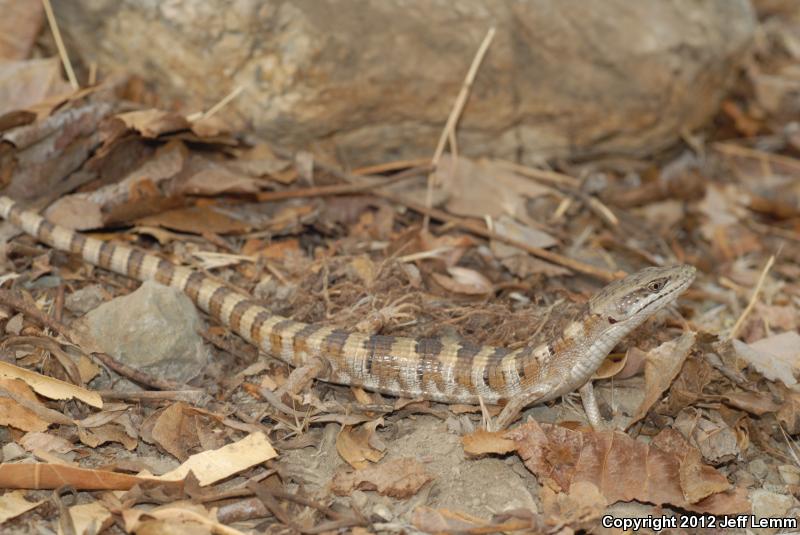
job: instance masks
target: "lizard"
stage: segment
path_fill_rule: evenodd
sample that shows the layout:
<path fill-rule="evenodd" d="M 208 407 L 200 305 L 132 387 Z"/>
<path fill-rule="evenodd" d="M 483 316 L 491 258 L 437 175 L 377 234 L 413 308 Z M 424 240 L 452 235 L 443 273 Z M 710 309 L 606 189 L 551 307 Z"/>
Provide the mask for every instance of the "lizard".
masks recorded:
<path fill-rule="evenodd" d="M 136 248 L 97 239 L 52 223 L 34 212 L 22 209 L 10 197 L 0 196 L 0 216 L 36 239 L 56 249 L 76 254 L 91 264 L 140 281 L 151 280 L 184 291 L 200 309 L 262 351 L 294 367 L 318 365 L 316 378 L 327 382 L 355 386 L 395 396 L 426 399 L 444 403 L 491 404 L 504 406 L 499 415 L 489 427 L 497 430 L 509 426 L 526 406 L 554 399 L 579 389 L 589 424 L 598 429 L 602 424 L 590 379 L 611 350 L 626 336 L 656 312 L 674 301 L 694 280 L 696 271 L 693 266 L 649 267 L 610 283 L 590 298 L 576 318 L 548 340 L 513 349 L 431 338 L 413 338 L 352 332 L 331 326 L 299 322 L 273 313 L 255 300 L 232 289 L 203 272 L 178 265 Z"/>

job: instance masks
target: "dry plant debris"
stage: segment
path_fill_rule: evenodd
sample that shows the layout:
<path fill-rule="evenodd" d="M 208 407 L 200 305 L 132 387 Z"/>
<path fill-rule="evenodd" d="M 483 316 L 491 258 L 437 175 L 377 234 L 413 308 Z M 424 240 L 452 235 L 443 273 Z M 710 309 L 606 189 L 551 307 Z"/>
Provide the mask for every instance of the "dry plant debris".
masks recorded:
<path fill-rule="evenodd" d="M 292 153 L 226 126 L 223 110 L 192 116 L 147 105 L 155 100 L 136 79 L 121 76 L 75 91 L 61 77 L 57 59 L 29 59 L 42 6 L 35 2 L 8 15 L 18 20 L 19 46 L 0 48 L 0 160 L 0 182 L 7 193 L 63 225 L 145 248 L 173 262 L 202 270 L 261 301 L 278 315 L 365 332 L 423 337 L 433 335 L 514 348 L 562 329 L 602 282 L 649 264 L 693 263 L 703 275 L 676 308 L 641 327 L 600 370 L 597 391 L 610 430 L 588 430 L 570 398 L 531 409 L 532 419 L 500 434 L 482 431 L 482 414 L 496 414 L 497 407 L 446 406 L 425 401 L 389 399 L 375 393 L 317 382 L 313 366 L 294 369 L 260 356 L 223 326 L 210 324 L 201 334 L 214 348 L 214 359 L 185 384 L 159 368 L 133 368 L 123 355 L 102 353 L 80 325 L 84 314 L 135 289 L 135 283 L 45 247 L 1 224 L 0 348 L 0 526 L 13 532 L 34 532 L 39 522 L 66 533 L 192 531 L 223 533 L 298 532 L 569 532 L 599 529 L 601 516 L 624 502 L 635 502 L 648 514 L 742 514 L 788 518 L 800 513 L 800 391 L 800 139 L 796 105 L 797 23 L 763 19 L 764 35 L 714 123 L 651 159 L 612 159 L 528 168 L 505 160 L 466 158 L 451 144 L 464 102 L 460 97 L 434 157 L 347 171 L 308 152 Z"/>

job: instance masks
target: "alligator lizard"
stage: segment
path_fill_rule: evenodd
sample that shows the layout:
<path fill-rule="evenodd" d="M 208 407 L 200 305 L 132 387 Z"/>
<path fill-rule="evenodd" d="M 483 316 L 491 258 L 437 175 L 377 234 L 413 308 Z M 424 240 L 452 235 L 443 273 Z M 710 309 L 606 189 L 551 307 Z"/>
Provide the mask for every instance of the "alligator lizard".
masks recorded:
<path fill-rule="evenodd" d="M 694 280 L 695 268 L 691 266 L 651 267 L 609 284 L 591 298 L 579 316 L 549 341 L 514 350 L 461 342 L 364 334 L 322 325 L 301 323 L 272 313 L 257 302 L 227 287 L 202 272 L 176 265 L 158 257 L 127 246 L 102 241 L 51 223 L 33 212 L 20 209 L 9 197 L 0 197 L 0 215 L 35 238 L 57 249 L 77 254 L 89 263 L 138 280 L 151 280 L 182 290 L 205 312 L 263 351 L 293 366 L 315 364 L 319 366 L 317 378 L 328 382 L 361 386 L 367 389 L 398 396 L 428 399 L 448 403 L 484 403 L 505 405 L 493 427 L 502 428 L 511 423 L 526 405 L 550 400 L 580 388 L 588 420 L 596 427 L 601 424 L 591 385 L 591 377 L 617 343 L 654 313 L 675 300 Z"/>

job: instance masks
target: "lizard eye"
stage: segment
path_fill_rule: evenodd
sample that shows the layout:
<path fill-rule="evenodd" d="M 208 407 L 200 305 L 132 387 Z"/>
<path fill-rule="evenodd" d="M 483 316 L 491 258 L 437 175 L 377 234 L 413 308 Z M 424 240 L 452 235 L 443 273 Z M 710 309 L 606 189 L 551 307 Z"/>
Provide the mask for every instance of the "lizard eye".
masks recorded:
<path fill-rule="evenodd" d="M 650 292 L 655 293 L 659 292 L 664 286 L 664 281 L 662 280 L 656 280 L 658 281 L 653 281 L 648 284 L 647 288 Z"/>

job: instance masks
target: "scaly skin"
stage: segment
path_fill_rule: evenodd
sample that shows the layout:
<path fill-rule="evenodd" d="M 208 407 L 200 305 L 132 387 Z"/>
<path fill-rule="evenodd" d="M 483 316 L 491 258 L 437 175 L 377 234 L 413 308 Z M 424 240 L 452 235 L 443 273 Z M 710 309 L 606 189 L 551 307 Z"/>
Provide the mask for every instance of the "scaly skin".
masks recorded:
<path fill-rule="evenodd" d="M 494 426 L 500 429 L 510 424 L 522 408 L 533 403 L 546 401 L 580 388 L 588 416 L 593 425 L 599 425 L 599 413 L 593 399 L 590 378 L 617 343 L 654 313 L 675 300 L 694 281 L 695 269 L 690 266 L 648 268 L 606 286 L 591 299 L 580 316 L 549 341 L 515 350 L 437 339 L 420 339 L 356 333 L 321 325 L 297 322 L 274 314 L 253 300 L 225 286 L 203 273 L 173 264 L 154 255 L 122 245 L 101 241 L 48 222 L 35 213 L 20 209 L 9 197 L 0 197 L 0 215 L 35 238 L 58 249 L 79 255 L 89 263 L 138 280 L 152 280 L 184 291 L 201 309 L 263 351 L 293 366 L 314 364 L 319 369 L 318 378 L 330 382 L 357 386 L 397 396 L 428 399 L 448 403 L 485 403 L 506 405 Z"/>

